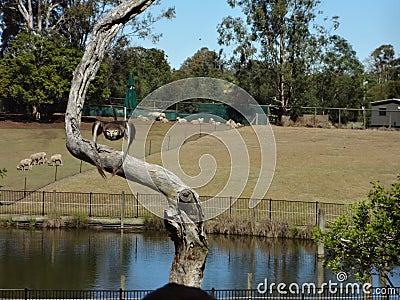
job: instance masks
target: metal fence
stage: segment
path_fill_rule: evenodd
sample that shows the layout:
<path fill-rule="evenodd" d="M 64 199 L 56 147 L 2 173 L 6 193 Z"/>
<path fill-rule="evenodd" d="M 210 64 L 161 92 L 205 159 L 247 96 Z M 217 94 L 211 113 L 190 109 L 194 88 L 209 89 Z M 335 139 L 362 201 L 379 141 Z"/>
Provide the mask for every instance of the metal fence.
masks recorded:
<path fill-rule="evenodd" d="M 337 128 L 358 129 L 376 128 L 383 127 L 391 129 L 400 129 L 400 110 L 394 101 L 394 104 L 387 105 L 394 109 L 379 107 L 370 109 L 346 108 L 311 107 L 305 107 L 293 108 L 293 112 L 292 117 L 297 116 L 296 123 L 301 126 L 314 127 L 328 127 L 333 126 Z M 274 113 L 274 109 L 277 110 L 277 107 L 272 106 L 268 106 L 270 123 L 277 123 L 277 117 Z"/>
<path fill-rule="evenodd" d="M 150 217 L 155 212 L 161 217 L 168 204 L 165 197 L 160 194 L 116 194 L 96 193 L 29 191 L 0 190 L 0 215 L 6 216 L 19 215 L 34 215 L 47 216 L 51 215 L 66 216 L 108 217 L 125 218 Z M 237 217 L 257 222 L 262 221 L 274 221 L 285 222 L 291 225 L 317 225 L 318 215 L 319 210 L 324 212 L 326 221 L 331 221 L 347 212 L 349 205 L 334 203 L 297 201 L 266 199 L 258 199 L 223 197 L 211 197 L 201 196 L 205 216 L 217 216 L 221 218 L 228 218 Z"/>
<path fill-rule="evenodd" d="M 350 299 L 359 300 L 369 299 L 373 300 L 384 299 L 388 299 L 395 300 L 400 299 L 400 287 L 393 288 L 387 287 L 383 288 L 377 287 L 371 288 L 365 291 L 360 286 L 352 285 L 353 288 L 348 289 L 336 287 L 335 289 L 331 289 L 327 288 L 323 289 L 308 285 L 307 287 L 296 290 L 283 290 L 275 288 L 265 291 L 256 289 L 250 290 L 219 290 L 213 289 L 205 291 L 216 299 L 234 300 L 243 299 L 249 300 L 252 299 Z M 30 290 L 26 289 L 0 289 L 0 299 L 21 299 L 25 300 L 32 299 L 77 299 L 116 300 L 141 299 L 151 292 L 151 290 L 52 290 Z"/>

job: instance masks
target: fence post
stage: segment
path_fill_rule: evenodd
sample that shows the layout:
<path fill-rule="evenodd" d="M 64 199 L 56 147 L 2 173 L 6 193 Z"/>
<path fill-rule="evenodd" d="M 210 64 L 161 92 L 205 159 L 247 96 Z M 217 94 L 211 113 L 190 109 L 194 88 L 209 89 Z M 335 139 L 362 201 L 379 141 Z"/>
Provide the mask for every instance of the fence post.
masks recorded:
<path fill-rule="evenodd" d="M 319 218 L 319 203 L 320 202 L 316 201 L 315 206 L 315 225 L 318 226 Z"/>
<path fill-rule="evenodd" d="M 249 300 L 252 299 L 252 289 L 253 277 L 253 273 L 247 273 L 247 287 L 248 293 L 247 297 Z"/>
<path fill-rule="evenodd" d="M 125 275 L 121 275 L 121 285 L 120 289 L 122 290 L 122 295 L 120 295 L 120 299 L 124 299 L 124 294 L 123 296 L 124 291 L 126 288 L 126 279 Z"/>
<path fill-rule="evenodd" d="M 139 202 L 138 197 L 139 199 L 139 194 L 137 191 L 136 196 L 136 218 L 140 217 L 139 216 L 138 213 L 139 215 Z"/>
<path fill-rule="evenodd" d="M 317 116 L 316 118 L 317 113 L 317 109 L 315 106 L 314 111 L 314 123 L 313 127 L 315 128 L 317 124 Z"/>
<path fill-rule="evenodd" d="M 45 214 L 45 191 L 42 191 L 42 216 L 46 215 Z"/>
<path fill-rule="evenodd" d="M 232 208 L 232 196 L 230 196 L 229 199 L 230 204 L 229 207 L 229 217 L 231 220 Z"/>
<path fill-rule="evenodd" d="M 270 198 L 269 201 L 269 218 L 271 222 L 272 220 L 272 198 Z"/>
<path fill-rule="evenodd" d="M 89 197 L 89 217 L 92 217 L 92 192 L 90 192 Z"/>
<path fill-rule="evenodd" d="M 28 288 L 24 288 L 24 299 L 27 300 L 28 298 Z"/>
<path fill-rule="evenodd" d="M 125 199 L 125 195 L 124 191 L 122 191 L 121 196 L 121 205 L 120 222 L 120 229 L 123 230 L 124 228 L 124 215 Z"/>
<path fill-rule="evenodd" d="M 151 140 L 150 138 L 149 143 L 148 156 L 152 155 L 151 154 Z"/>
<path fill-rule="evenodd" d="M 365 106 L 362 106 L 363 120 L 363 130 L 366 130 L 366 113 Z"/>
<path fill-rule="evenodd" d="M 53 190 L 52 199 L 52 208 L 53 214 L 56 214 L 56 190 Z"/>
<path fill-rule="evenodd" d="M 253 220 L 252 224 L 253 224 L 252 228 L 253 226 L 252 230 L 252 234 L 255 235 L 256 227 L 256 219 L 257 221 L 256 214 L 256 207 L 255 205 L 252 209 L 253 213 Z"/>
<path fill-rule="evenodd" d="M 25 175 L 24 180 L 24 199 L 26 197 L 27 183 L 27 178 Z"/>
<path fill-rule="evenodd" d="M 215 290 L 214 286 L 211 290 L 211 296 L 214 297 L 215 297 Z"/>

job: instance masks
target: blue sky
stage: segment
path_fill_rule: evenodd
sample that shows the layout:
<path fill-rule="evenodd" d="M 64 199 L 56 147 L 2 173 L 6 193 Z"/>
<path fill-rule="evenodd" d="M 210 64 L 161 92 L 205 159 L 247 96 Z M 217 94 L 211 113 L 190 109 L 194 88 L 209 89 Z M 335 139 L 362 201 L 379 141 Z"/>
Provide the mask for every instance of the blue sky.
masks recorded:
<path fill-rule="evenodd" d="M 235 16 L 240 14 L 239 10 L 232 10 L 224 0 L 162 0 L 163 7 L 175 6 L 177 17 L 172 20 L 164 20 L 155 25 L 155 31 L 163 33 L 161 40 L 155 45 L 148 41 L 137 40 L 134 44 L 146 47 L 155 47 L 165 51 L 169 62 L 173 68 L 179 68 L 186 58 L 190 57 L 202 47 L 207 47 L 218 52 L 220 48 L 217 42 L 218 35 L 216 31 L 217 26 L 225 16 L 231 15 Z M 340 26 L 336 33 L 345 38 L 357 53 L 358 58 L 362 61 L 369 56 L 372 51 L 383 44 L 392 44 L 398 57 L 400 53 L 400 0 L 322 0 L 320 8 L 326 17 L 339 16 Z"/>

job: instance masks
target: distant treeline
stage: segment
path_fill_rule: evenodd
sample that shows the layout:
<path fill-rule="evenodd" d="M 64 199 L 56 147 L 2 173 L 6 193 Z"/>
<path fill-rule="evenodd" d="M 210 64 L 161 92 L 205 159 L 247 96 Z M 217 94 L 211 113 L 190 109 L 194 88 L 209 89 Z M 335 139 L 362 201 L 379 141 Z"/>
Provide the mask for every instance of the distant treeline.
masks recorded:
<path fill-rule="evenodd" d="M 369 107 L 369 102 L 389 98 L 400 98 L 400 60 L 392 45 L 384 45 L 372 50 L 364 64 L 360 62 L 349 41 L 335 34 L 339 21 L 337 17 L 330 19 L 329 29 L 316 23 L 316 17 L 320 12 L 318 0 L 301 1 L 287 0 L 283 1 L 227 2 L 243 11 L 243 18 L 223 17 L 217 27 L 219 51 L 202 48 L 186 59 L 178 69 L 173 69 L 168 62 L 167 54 L 156 48 L 131 47 L 132 35 L 121 34 L 113 43 L 106 55 L 96 77 L 88 88 L 85 105 L 122 104 L 125 96 L 129 74 L 133 73 L 136 91 L 139 101 L 156 89 L 175 80 L 191 77 L 210 77 L 222 79 L 232 82 L 249 92 L 260 104 L 280 106 L 279 115 L 296 115 L 298 108 L 304 106 L 354 108 Z M 45 6 L 43 1 L 27 1 L 18 6 L 15 0 L 3 0 L 0 5 L 0 25 L 2 29 L 0 49 L 0 112 L 21 113 L 36 119 L 50 118 L 55 112 L 65 112 L 73 71 L 79 62 L 96 20 L 112 5 L 101 0 L 66 3 L 60 0 L 58 6 Z M 160 39 L 160 33 L 154 32 L 153 24 L 163 18 L 174 19 L 175 8 L 166 8 L 157 13 L 150 9 L 148 15 L 134 21 L 130 24 L 134 37 Z M 135 44 L 140 44 L 140 40 L 135 40 Z"/>

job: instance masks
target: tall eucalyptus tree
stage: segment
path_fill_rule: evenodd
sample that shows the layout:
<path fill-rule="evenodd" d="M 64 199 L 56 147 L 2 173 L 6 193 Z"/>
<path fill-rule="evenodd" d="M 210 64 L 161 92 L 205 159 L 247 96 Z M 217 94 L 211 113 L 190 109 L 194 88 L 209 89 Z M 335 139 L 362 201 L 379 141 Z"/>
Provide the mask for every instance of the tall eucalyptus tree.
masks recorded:
<path fill-rule="evenodd" d="M 319 59 L 320 49 L 326 45 L 327 30 L 322 26 L 316 24 L 316 18 L 319 13 L 318 8 L 320 0 L 227 0 L 229 5 L 233 8 L 237 7 L 241 9 L 245 18 L 234 18 L 230 16 L 226 17 L 218 27 L 220 45 L 229 46 L 233 44 L 238 44 L 234 51 L 236 66 L 247 68 L 248 62 L 255 58 L 266 66 L 264 76 L 270 89 L 267 94 L 272 95 L 279 104 L 282 114 L 286 114 L 293 102 L 302 97 L 305 89 L 306 77 L 309 73 L 314 63 Z M 336 16 L 332 27 L 335 29 L 338 25 Z"/>

